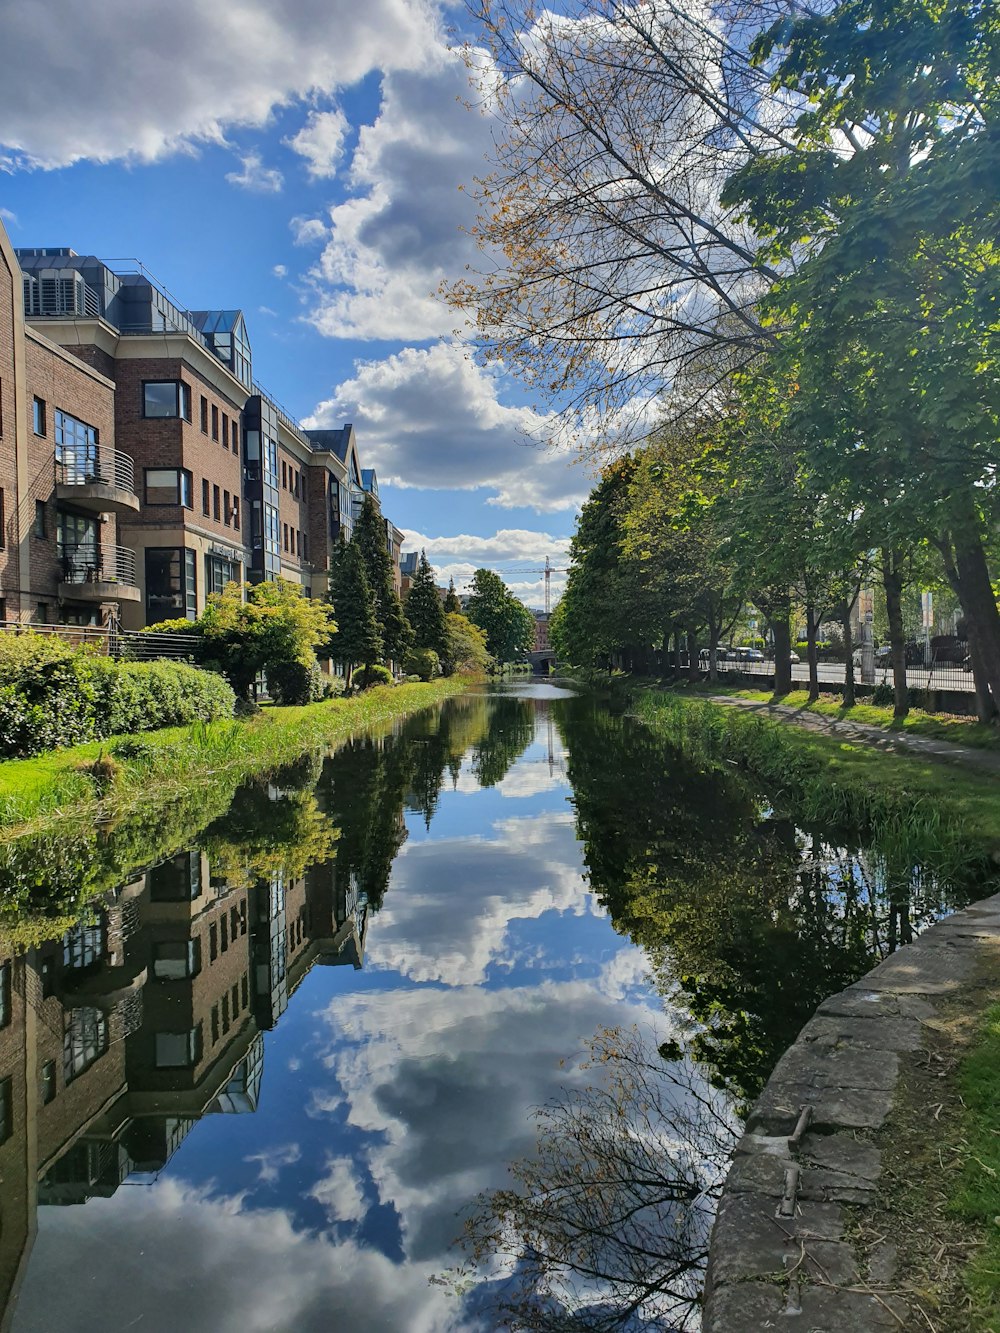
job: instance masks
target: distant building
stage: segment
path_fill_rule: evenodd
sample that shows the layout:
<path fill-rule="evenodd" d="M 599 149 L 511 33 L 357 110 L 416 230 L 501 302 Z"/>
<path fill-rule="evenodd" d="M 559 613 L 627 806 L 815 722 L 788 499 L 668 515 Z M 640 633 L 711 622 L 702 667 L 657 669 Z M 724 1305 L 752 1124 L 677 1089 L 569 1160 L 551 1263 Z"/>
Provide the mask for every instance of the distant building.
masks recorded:
<path fill-rule="evenodd" d="M 534 646 L 533 651 L 538 652 L 550 650 L 549 628 L 550 614 L 541 610 L 534 613 L 535 619 Z"/>

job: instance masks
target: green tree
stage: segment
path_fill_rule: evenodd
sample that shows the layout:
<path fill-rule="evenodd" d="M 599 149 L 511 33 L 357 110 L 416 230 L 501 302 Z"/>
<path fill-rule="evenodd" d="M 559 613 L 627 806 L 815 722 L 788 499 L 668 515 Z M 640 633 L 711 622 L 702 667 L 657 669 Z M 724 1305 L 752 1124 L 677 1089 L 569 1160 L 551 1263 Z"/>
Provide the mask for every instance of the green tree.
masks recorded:
<path fill-rule="evenodd" d="M 329 639 L 326 650 L 331 658 L 344 666 L 347 683 L 350 687 L 354 666 L 360 664 L 368 668 L 381 660 L 383 648 L 375 613 L 375 608 L 360 549 L 356 544 L 341 542 L 333 557 L 328 597 L 337 616 L 336 632 Z"/>
<path fill-rule="evenodd" d="M 443 659 L 447 651 L 447 635 L 444 609 L 436 587 L 432 569 L 422 549 L 419 563 L 405 601 L 405 614 L 413 632 L 413 646 L 417 649 L 429 649 Z"/>
<path fill-rule="evenodd" d="M 528 608 L 511 594 L 503 580 L 494 572 L 484 568 L 476 571 L 472 581 L 472 589 L 467 608 L 468 619 L 485 631 L 488 651 L 498 663 L 512 662 L 520 654 L 530 650 L 534 640 L 534 617 Z"/>
<path fill-rule="evenodd" d="M 203 635 L 205 665 L 214 665 L 226 675 L 239 698 L 248 698 L 257 675 L 271 668 L 296 663 L 308 668 L 316 665 L 316 648 L 327 641 L 336 627 L 330 607 L 319 601 L 306 597 L 299 585 L 279 579 L 246 586 L 246 601 L 242 585 L 230 582 L 221 593 L 211 595 L 201 618 L 187 629 Z"/>
<path fill-rule="evenodd" d="M 410 628 L 394 585 L 392 567 L 387 540 L 385 522 L 373 497 L 366 493 L 351 541 L 356 543 L 363 559 L 366 576 L 374 603 L 375 615 L 385 660 L 401 661 L 410 645 L 412 639 Z"/>
<path fill-rule="evenodd" d="M 490 662 L 485 632 L 460 613 L 449 613 L 446 617 L 447 648 L 443 660 L 445 674 L 473 674 L 485 672 Z"/>
<path fill-rule="evenodd" d="M 443 608 L 446 614 L 461 614 L 461 603 L 456 592 L 454 585 L 454 580 L 450 578 L 448 591 L 444 601 Z"/>

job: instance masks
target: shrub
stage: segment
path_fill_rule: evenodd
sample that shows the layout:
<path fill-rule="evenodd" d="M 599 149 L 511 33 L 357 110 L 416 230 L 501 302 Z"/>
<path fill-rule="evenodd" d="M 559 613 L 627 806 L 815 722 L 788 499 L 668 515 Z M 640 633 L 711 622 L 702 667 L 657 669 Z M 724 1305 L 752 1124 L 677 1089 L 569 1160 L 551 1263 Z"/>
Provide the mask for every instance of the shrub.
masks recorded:
<path fill-rule="evenodd" d="M 281 705 L 304 705 L 323 697 L 323 681 L 317 664 L 307 665 L 300 661 L 292 660 L 268 665 L 266 672 L 268 691 L 275 703 Z"/>
<path fill-rule="evenodd" d="M 374 686 L 393 683 L 393 677 L 390 669 L 378 664 L 373 664 L 372 666 L 359 669 L 353 674 L 353 684 L 356 689 L 363 690 Z"/>
<path fill-rule="evenodd" d="M 439 656 L 432 648 L 415 648 L 408 653 L 404 661 L 404 669 L 408 675 L 416 675 L 421 681 L 428 682 L 441 674 L 441 662 Z"/>
<path fill-rule="evenodd" d="M 4 757 L 24 757 L 118 733 L 143 731 L 232 715 L 234 694 L 222 677 L 174 661 L 118 662 L 71 648 L 59 639 L 29 634 L 0 639 L 0 753 Z"/>

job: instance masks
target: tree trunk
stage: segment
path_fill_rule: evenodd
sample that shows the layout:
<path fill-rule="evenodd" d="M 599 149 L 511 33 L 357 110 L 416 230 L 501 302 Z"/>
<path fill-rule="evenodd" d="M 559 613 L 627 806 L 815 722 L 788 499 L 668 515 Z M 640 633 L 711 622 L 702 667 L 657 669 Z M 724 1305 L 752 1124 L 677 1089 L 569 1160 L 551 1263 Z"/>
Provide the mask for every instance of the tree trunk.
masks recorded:
<path fill-rule="evenodd" d="M 679 683 L 682 678 L 681 656 L 682 644 L 682 633 L 680 629 L 676 629 L 674 636 L 674 681 Z"/>
<path fill-rule="evenodd" d="M 902 613 L 902 594 L 903 582 L 900 567 L 901 556 L 898 551 L 882 548 L 882 576 L 885 593 L 891 648 L 894 685 L 894 717 L 899 720 L 905 717 L 909 710 L 909 697 L 906 679 L 905 638 Z"/>
<path fill-rule="evenodd" d="M 717 682 L 719 677 L 718 670 L 718 650 L 721 626 L 712 622 L 709 627 L 710 640 L 709 644 L 708 677 L 711 682 Z"/>
<path fill-rule="evenodd" d="M 790 612 L 790 600 L 787 596 L 776 600 L 765 612 L 767 616 L 774 643 L 775 694 L 780 696 L 789 693 L 792 687 L 791 663 Z"/>
<path fill-rule="evenodd" d="M 984 550 L 978 532 L 964 528 L 954 537 L 955 565 L 960 584 L 960 595 L 970 637 L 975 641 L 981 670 L 989 689 L 994 714 L 1000 706 L 1000 615 L 992 588 Z"/>
<path fill-rule="evenodd" d="M 995 716 L 987 678 L 979 651 L 974 631 L 967 626 L 968 641 L 976 702 L 977 717 L 981 721 L 988 722 Z"/>
<path fill-rule="evenodd" d="M 851 603 L 845 598 L 840 613 L 845 653 L 844 701 L 845 707 L 852 707 L 856 701 L 855 677 L 853 655 L 853 634 L 851 616 Z"/>
<path fill-rule="evenodd" d="M 688 679 L 696 683 L 699 679 L 698 644 L 696 631 L 688 631 L 686 637 L 687 641 L 688 661 Z"/>
<path fill-rule="evenodd" d="M 808 686 L 808 698 L 811 703 L 819 699 L 818 656 L 817 640 L 818 624 L 818 616 L 814 603 L 808 602 L 805 607 L 807 636 L 807 654 L 809 679 Z"/>

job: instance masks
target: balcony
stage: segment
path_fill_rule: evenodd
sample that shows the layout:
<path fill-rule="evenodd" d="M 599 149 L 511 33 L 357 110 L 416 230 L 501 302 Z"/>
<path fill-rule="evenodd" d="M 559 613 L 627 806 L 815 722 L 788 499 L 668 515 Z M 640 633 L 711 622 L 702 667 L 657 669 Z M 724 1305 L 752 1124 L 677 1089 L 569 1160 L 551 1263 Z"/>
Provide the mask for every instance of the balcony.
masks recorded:
<path fill-rule="evenodd" d="M 141 599 L 136 577 L 136 554 L 131 549 L 105 544 L 84 543 L 76 546 L 62 546 L 59 552 L 62 576 L 59 586 L 59 596 L 74 600 L 90 602 L 121 601 L 137 602 Z"/>
<path fill-rule="evenodd" d="M 127 455 L 109 447 L 93 445 L 62 445 L 57 448 L 55 467 L 56 498 L 84 509 L 99 512 L 138 513 L 141 504 L 136 491 L 133 460 Z"/>

